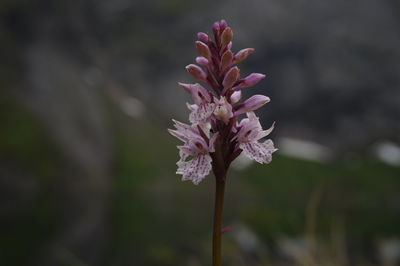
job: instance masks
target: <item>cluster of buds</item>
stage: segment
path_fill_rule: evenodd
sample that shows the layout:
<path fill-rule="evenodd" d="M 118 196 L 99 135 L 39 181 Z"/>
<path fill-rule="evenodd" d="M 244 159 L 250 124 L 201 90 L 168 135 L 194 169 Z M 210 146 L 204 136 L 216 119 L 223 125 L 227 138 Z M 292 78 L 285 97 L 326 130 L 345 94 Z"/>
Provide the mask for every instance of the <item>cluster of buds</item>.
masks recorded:
<path fill-rule="evenodd" d="M 272 158 L 272 153 L 276 151 L 272 141 L 268 139 L 262 142 L 260 140 L 270 134 L 273 128 L 273 124 L 268 130 L 263 130 L 257 117 L 253 111 L 264 105 L 270 101 L 269 97 L 262 95 L 255 95 L 241 102 L 243 88 L 250 87 L 256 84 L 266 76 L 264 74 L 253 73 L 243 78 L 240 77 L 240 69 L 235 65 L 245 59 L 255 50 L 251 48 L 242 49 L 236 53 L 231 51 L 233 32 L 224 20 L 214 23 L 212 30 L 214 41 L 206 34 L 202 32 L 198 33 L 198 39 L 195 43 L 199 56 L 195 60 L 197 64 L 191 64 L 186 67 L 187 71 L 200 83 L 191 84 L 179 83 L 181 87 L 191 94 L 193 100 L 193 104 L 187 104 L 190 113 L 189 117 L 190 125 L 173 120 L 175 124 L 175 130 L 168 131 L 184 143 L 178 147 L 180 154 L 180 159 L 177 163 L 178 167 L 177 174 L 182 174 L 182 180 L 190 180 L 196 185 L 212 170 L 217 178 L 225 179 L 227 171 L 230 165 L 242 152 L 248 157 L 260 163 L 270 163 Z M 239 120 L 242 114 L 247 116 Z"/>

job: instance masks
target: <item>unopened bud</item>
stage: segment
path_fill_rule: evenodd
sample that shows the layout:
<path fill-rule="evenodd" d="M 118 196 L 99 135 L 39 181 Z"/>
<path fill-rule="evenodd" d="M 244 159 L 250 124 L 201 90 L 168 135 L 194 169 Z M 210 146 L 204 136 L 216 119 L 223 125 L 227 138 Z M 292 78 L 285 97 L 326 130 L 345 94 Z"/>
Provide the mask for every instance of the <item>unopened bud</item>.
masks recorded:
<path fill-rule="evenodd" d="M 211 57 L 211 53 L 209 47 L 204 43 L 200 41 L 196 41 L 196 47 L 199 54 L 204 57 L 208 59 L 212 58 Z"/>
<path fill-rule="evenodd" d="M 247 49 L 243 49 L 237 52 L 234 57 L 234 62 L 237 63 L 238 63 L 246 59 L 250 53 L 254 52 L 254 49 L 252 48 L 245 48 Z"/>
<path fill-rule="evenodd" d="M 230 98 L 232 104 L 236 103 L 240 100 L 242 96 L 242 92 L 240 90 L 238 91 L 233 92 Z"/>
<path fill-rule="evenodd" d="M 232 29 L 230 27 L 226 27 L 224 31 L 222 32 L 221 37 L 221 47 L 224 47 L 230 43 L 232 39 L 233 35 Z"/>
<path fill-rule="evenodd" d="M 270 98 L 266 96 L 262 95 L 255 95 L 243 102 L 243 103 L 235 112 L 235 113 L 233 114 L 238 115 L 256 110 L 270 101 Z"/>
<path fill-rule="evenodd" d="M 208 35 L 202 32 L 199 32 L 197 35 L 199 41 L 200 41 L 207 44 L 209 41 L 210 40 Z"/>
<path fill-rule="evenodd" d="M 198 66 L 193 64 L 189 64 L 191 65 L 186 66 L 186 70 L 196 79 L 201 80 L 206 80 L 207 78 L 207 74 Z"/>
<path fill-rule="evenodd" d="M 213 32 L 215 36 L 218 36 L 220 31 L 220 27 L 219 22 L 215 22 L 212 27 Z"/>
<path fill-rule="evenodd" d="M 222 84 L 224 88 L 224 89 L 228 89 L 232 87 L 238 79 L 240 75 L 240 71 L 238 67 L 233 67 L 227 72 L 223 80 Z"/>
<path fill-rule="evenodd" d="M 252 73 L 243 79 L 237 87 L 241 88 L 254 86 L 256 84 L 260 81 L 265 78 L 265 76 L 264 74 L 256 73 Z"/>
<path fill-rule="evenodd" d="M 219 25 L 222 32 L 228 25 L 226 21 L 225 20 L 221 20 L 219 23 Z"/>
<path fill-rule="evenodd" d="M 229 67 L 231 65 L 233 58 L 233 53 L 229 50 L 228 50 L 222 55 L 221 62 L 221 69 L 222 71 Z"/>
<path fill-rule="evenodd" d="M 196 63 L 202 66 L 208 66 L 209 64 L 209 59 L 208 61 L 205 57 L 199 56 L 201 57 L 196 57 L 195 62 L 196 60 Z"/>

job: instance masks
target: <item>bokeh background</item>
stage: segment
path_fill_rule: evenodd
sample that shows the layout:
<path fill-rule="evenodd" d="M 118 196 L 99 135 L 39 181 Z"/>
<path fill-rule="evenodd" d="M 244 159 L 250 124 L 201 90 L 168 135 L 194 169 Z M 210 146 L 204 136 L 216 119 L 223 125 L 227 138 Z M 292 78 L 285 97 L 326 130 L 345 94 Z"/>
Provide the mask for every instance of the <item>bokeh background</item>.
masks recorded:
<path fill-rule="evenodd" d="M 210 32 L 213 21 L 225 18 L 234 30 L 234 50 L 253 46 L 257 51 L 241 64 L 242 75 L 253 72 L 268 73 L 267 79 L 246 92 L 267 94 L 273 101 L 258 111 L 265 128 L 276 120 L 276 128 L 271 136 L 279 149 L 270 165 L 256 165 L 240 158 L 231 171 L 227 187 L 224 224 L 234 226 L 224 237 L 224 265 L 398 265 L 400 257 L 400 2 L 396 0 L 296 0 L 199 1 L 165 0 L 80 0 L 0 0 L 0 265 L 80 266 L 93 265 L 187 265 L 191 266 L 210 265 L 210 248 L 214 181 L 212 175 L 198 186 L 180 180 L 176 174 L 177 140 L 167 134 L 166 128 L 171 127 L 171 118 L 187 121 L 185 103 L 189 98 L 176 82 L 192 82 L 184 67 L 196 57 L 194 42 L 198 31 Z"/>

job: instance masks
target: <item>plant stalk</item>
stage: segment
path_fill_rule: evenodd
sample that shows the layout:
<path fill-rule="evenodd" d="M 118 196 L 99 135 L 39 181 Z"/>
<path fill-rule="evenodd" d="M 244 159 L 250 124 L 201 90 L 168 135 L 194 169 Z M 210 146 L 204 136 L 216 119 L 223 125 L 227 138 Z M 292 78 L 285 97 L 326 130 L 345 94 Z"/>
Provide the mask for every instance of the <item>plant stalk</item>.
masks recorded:
<path fill-rule="evenodd" d="M 220 177 L 216 176 L 215 180 L 216 180 L 215 198 L 214 215 L 213 234 L 212 255 L 213 266 L 221 266 L 221 249 L 222 223 L 223 205 L 224 199 L 225 177 Z"/>

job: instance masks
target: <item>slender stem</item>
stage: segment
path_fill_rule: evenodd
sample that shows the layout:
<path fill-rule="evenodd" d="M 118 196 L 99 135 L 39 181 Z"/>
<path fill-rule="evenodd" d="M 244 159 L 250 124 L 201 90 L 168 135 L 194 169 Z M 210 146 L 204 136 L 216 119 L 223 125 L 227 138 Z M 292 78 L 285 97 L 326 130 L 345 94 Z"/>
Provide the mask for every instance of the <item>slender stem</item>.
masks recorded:
<path fill-rule="evenodd" d="M 212 254 L 213 262 L 212 266 L 221 266 L 221 251 L 222 219 L 224 196 L 225 178 L 217 177 L 214 179 L 216 180 L 215 201 L 214 214 L 213 237 Z"/>

